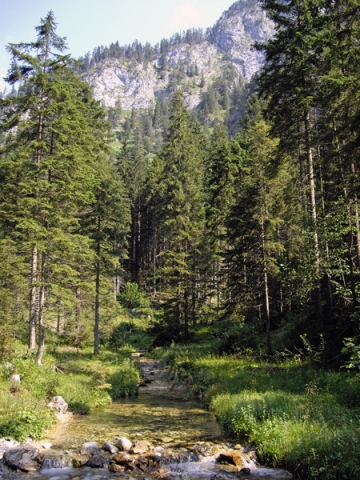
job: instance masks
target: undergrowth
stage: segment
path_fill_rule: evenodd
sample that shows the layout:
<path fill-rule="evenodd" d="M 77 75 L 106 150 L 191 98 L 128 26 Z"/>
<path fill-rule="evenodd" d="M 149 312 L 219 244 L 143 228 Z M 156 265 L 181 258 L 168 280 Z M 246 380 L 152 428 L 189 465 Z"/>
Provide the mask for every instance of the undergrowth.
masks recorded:
<path fill-rule="evenodd" d="M 187 384 L 192 393 L 200 397 L 213 412 L 225 431 L 239 441 L 256 444 L 260 461 L 272 467 L 282 467 L 290 470 L 302 479 L 337 480 L 360 478 L 360 382 L 358 377 L 347 372 L 325 370 L 310 361 L 299 358 L 264 360 L 260 358 L 240 356 L 220 356 L 199 351 L 196 345 L 178 347 L 174 345 L 167 351 L 158 351 L 158 356 L 163 356 L 169 365 L 173 381 Z"/>
<path fill-rule="evenodd" d="M 118 353 L 110 351 L 104 351 L 101 355 L 94 357 L 89 349 L 81 350 L 65 346 L 56 348 L 51 354 L 44 356 L 44 365 L 40 367 L 36 366 L 34 358 L 23 352 L 18 352 L 10 358 L 0 363 L 0 436 L 11 437 L 22 442 L 25 438 L 40 439 L 44 433 L 56 420 L 55 414 L 46 406 L 53 396 L 61 395 L 68 404 L 68 410 L 74 413 L 87 414 L 93 409 L 110 403 L 112 399 L 121 396 L 133 395 L 137 393 L 139 378 L 139 371 L 136 365 L 128 358 Z M 20 375 L 21 384 L 10 382 L 9 378 L 14 374 Z"/>

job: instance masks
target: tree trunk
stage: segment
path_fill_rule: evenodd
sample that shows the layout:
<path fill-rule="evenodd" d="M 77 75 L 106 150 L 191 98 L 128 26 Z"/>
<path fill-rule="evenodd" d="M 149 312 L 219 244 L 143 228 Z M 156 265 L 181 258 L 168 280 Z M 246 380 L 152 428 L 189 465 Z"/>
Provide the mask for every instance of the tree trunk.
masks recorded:
<path fill-rule="evenodd" d="M 42 253 L 41 270 L 41 283 L 39 295 L 39 338 L 38 349 L 36 359 L 36 363 L 39 367 L 42 363 L 42 359 L 44 354 L 45 348 L 45 324 L 44 317 L 45 295 L 45 268 L 46 262 L 45 253 Z"/>
<path fill-rule="evenodd" d="M 313 226 L 313 237 L 315 256 L 316 288 L 317 310 L 317 327 L 319 331 L 323 329 L 322 300 L 321 295 L 320 272 L 320 253 L 318 236 L 317 225 L 317 214 L 315 190 L 315 180 L 313 162 L 313 157 L 310 137 L 310 114 L 307 110 L 305 117 L 305 135 L 307 159 L 308 171 L 308 180 L 311 211 L 311 215 Z"/>
<path fill-rule="evenodd" d="M 261 221 L 262 237 L 262 244 L 263 266 L 263 275 L 264 289 L 265 311 L 266 337 L 267 339 L 267 353 L 270 355 L 272 352 L 271 338 L 270 325 L 270 311 L 269 302 L 268 283 L 267 264 L 266 260 L 265 243 L 265 235 L 264 220 L 263 217 Z"/>
<path fill-rule="evenodd" d="M 153 249 L 153 298 L 156 298 L 156 250 L 157 246 L 156 241 L 157 240 L 156 233 L 156 227 L 154 230 Z"/>
<path fill-rule="evenodd" d="M 94 355 L 99 355 L 99 336 L 100 314 L 99 310 L 100 306 L 100 259 L 101 247 L 100 242 L 101 222 L 100 215 L 98 218 L 98 237 L 96 249 L 95 277 L 95 314 L 94 337 Z"/>
<path fill-rule="evenodd" d="M 37 279 L 37 270 L 38 256 L 38 252 L 36 244 L 35 244 L 32 251 L 31 270 L 31 279 L 30 302 L 30 307 L 29 330 L 29 352 L 32 353 L 35 351 L 36 343 L 36 331 L 37 309 L 38 292 Z"/>
<path fill-rule="evenodd" d="M 57 303 L 57 325 L 56 330 L 58 335 L 60 335 L 61 316 L 61 303 L 60 299 Z"/>
<path fill-rule="evenodd" d="M 76 340 L 75 342 L 77 347 L 81 346 L 80 345 L 80 339 L 81 325 L 80 321 L 81 311 L 81 291 L 79 287 L 77 287 L 76 290 L 76 305 L 75 309 L 76 327 Z"/>

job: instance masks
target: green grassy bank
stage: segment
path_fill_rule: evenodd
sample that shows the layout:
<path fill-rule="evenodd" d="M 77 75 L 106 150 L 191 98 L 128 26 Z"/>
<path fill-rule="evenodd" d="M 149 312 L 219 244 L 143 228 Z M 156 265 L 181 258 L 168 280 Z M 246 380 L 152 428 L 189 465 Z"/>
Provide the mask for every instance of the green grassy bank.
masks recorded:
<path fill-rule="evenodd" d="M 65 346 L 57 348 L 44 358 L 44 365 L 40 368 L 35 365 L 34 359 L 23 352 L 19 351 L 9 359 L 0 363 L 0 437 L 8 436 L 21 441 L 27 438 L 40 439 L 56 419 L 55 415 L 46 405 L 53 396 L 58 395 L 62 396 L 68 404 L 69 412 L 87 414 L 93 409 L 111 402 L 113 398 L 136 394 L 138 389 L 138 382 L 140 377 L 138 368 L 124 353 L 107 350 L 97 357 L 93 356 L 90 348 L 81 350 Z M 9 382 L 11 374 L 20 374 L 21 384 Z"/>
<path fill-rule="evenodd" d="M 270 466 L 287 468 L 301 479 L 351 479 L 360 478 L 360 382 L 358 377 L 347 372 L 334 372 L 320 368 L 310 361 L 297 358 L 264 361 L 254 357 L 218 356 L 210 353 L 212 344 L 173 346 L 167 351 L 159 352 L 168 362 L 173 380 L 177 382 L 186 382 L 190 390 L 204 401 L 214 413 L 226 432 L 242 442 L 255 444 L 260 461 Z"/>

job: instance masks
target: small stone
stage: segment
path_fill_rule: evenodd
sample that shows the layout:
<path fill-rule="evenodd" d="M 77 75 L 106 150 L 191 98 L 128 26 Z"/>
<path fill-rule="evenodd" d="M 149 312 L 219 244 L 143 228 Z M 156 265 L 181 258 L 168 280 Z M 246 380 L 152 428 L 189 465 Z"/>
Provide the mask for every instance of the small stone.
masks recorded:
<path fill-rule="evenodd" d="M 132 442 L 128 439 L 126 437 L 122 437 L 116 441 L 115 446 L 116 447 L 120 450 L 123 451 L 128 451 L 130 450 L 132 446 Z"/>
<path fill-rule="evenodd" d="M 113 445 L 108 442 L 106 442 L 102 445 L 102 449 L 110 453 L 111 454 L 116 454 L 117 452 L 117 448 Z"/>
<path fill-rule="evenodd" d="M 114 463 L 109 466 L 109 471 L 112 473 L 118 473 L 123 472 L 124 468 L 117 464 Z"/>
<path fill-rule="evenodd" d="M 20 384 L 20 376 L 19 374 L 15 374 L 10 377 L 9 381 L 13 383 L 17 383 Z"/>
<path fill-rule="evenodd" d="M 119 452 L 121 453 L 118 453 L 112 457 L 112 461 L 119 465 L 125 465 L 131 463 L 132 463 L 133 460 L 132 460 L 131 456 L 123 452 Z"/>
<path fill-rule="evenodd" d="M 242 456 L 238 453 L 226 452 L 227 453 L 222 452 L 224 453 L 220 453 L 217 459 L 218 463 L 225 463 L 237 466 L 242 466 L 244 463 Z"/>
<path fill-rule="evenodd" d="M 139 441 L 141 442 L 137 442 L 130 450 L 130 453 L 137 454 L 143 454 L 147 452 L 151 446 L 149 442 L 145 441 Z"/>

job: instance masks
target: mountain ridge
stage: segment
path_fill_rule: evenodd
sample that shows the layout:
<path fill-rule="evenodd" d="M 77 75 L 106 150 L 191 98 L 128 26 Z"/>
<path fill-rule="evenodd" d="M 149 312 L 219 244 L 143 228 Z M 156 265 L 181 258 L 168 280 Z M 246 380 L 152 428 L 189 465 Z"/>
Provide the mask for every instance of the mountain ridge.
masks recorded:
<path fill-rule="evenodd" d="M 162 41 L 158 49 L 154 48 L 151 54 L 147 43 L 148 52 L 143 55 L 141 51 L 137 58 L 116 58 L 109 56 L 94 62 L 82 74 L 83 79 L 92 85 L 95 98 L 102 102 L 104 106 L 113 108 L 121 103 L 121 109 L 127 111 L 154 108 L 157 99 L 164 96 L 168 99 L 178 87 L 183 90 L 189 108 L 194 109 L 201 104 L 203 93 L 208 91 L 209 87 L 228 70 L 233 70 L 232 78 L 227 87 L 230 93 L 238 81 L 248 82 L 261 68 L 264 62 L 263 54 L 252 49 L 253 43 L 266 41 L 274 33 L 273 25 L 262 9 L 258 0 L 239 0 L 225 11 L 213 27 L 208 28 L 204 37 L 190 44 L 186 37 L 178 39 L 180 34 L 174 35 L 174 40 Z M 144 48 L 134 41 L 134 49 Z"/>

